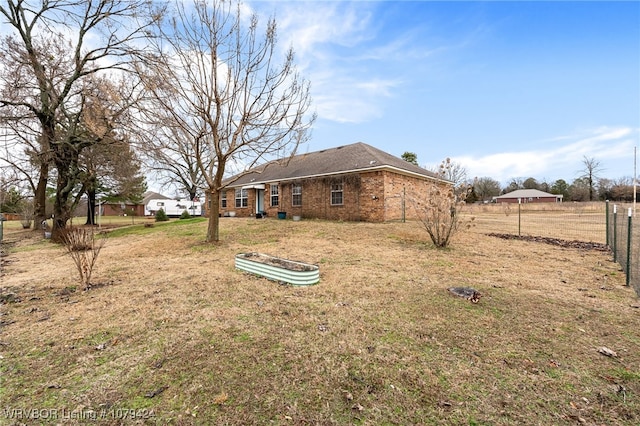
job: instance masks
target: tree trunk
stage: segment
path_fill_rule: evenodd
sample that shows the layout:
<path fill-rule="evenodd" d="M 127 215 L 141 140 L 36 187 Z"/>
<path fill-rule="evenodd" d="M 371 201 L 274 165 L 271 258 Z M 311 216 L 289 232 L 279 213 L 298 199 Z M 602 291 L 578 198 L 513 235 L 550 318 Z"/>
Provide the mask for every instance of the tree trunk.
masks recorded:
<path fill-rule="evenodd" d="M 57 180 L 57 193 L 54 205 L 52 236 L 52 241 L 59 241 L 68 221 L 71 217 L 72 209 L 69 199 L 77 182 L 79 154 L 77 148 L 66 144 L 59 144 L 54 155 L 54 162 L 58 173 Z"/>
<path fill-rule="evenodd" d="M 34 229 L 41 229 L 41 225 L 48 217 L 46 213 L 48 174 L 51 163 L 51 155 L 50 150 L 52 142 L 55 137 L 55 121 L 50 117 L 43 117 L 40 121 L 42 129 L 40 152 L 38 156 L 40 163 L 40 172 L 37 185 L 34 195 Z"/>
<path fill-rule="evenodd" d="M 47 198 L 46 194 L 46 190 L 48 179 L 48 164 L 45 163 L 40 166 L 40 175 L 38 179 L 37 187 L 35 188 L 34 199 L 34 230 L 41 230 L 41 223 L 47 219 L 46 210 L 46 202 Z"/>
<path fill-rule="evenodd" d="M 189 188 L 188 192 L 189 194 L 189 200 L 193 201 L 196 198 L 198 190 L 197 186 L 193 185 Z"/>
<path fill-rule="evenodd" d="M 214 243 L 219 241 L 219 216 L 220 208 L 219 210 L 220 202 L 219 198 L 220 196 L 220 192 L 212 189 L 210 189 L 209 196 L 210 204 L 208 226 L 206 242 L 210 243 Z"/>
<path fill-rule="evenodd" d="M 53 217 L 52 238 L 53 241 L 59 242 L 69 220 L 71 215 L 71 210 L 68 201 L 70 192 L 61 190 L 69 179 L 62 179 L 59 175 L 58 180 L 58 194 L 55 200 Z"/>
<path fill-rule="evenodd" d="M 95 185 L 92 184 L 86 191 L 87 197 L 87 216 L 85 225 L 91 225 L 96 226 L 96 192 Z"/>

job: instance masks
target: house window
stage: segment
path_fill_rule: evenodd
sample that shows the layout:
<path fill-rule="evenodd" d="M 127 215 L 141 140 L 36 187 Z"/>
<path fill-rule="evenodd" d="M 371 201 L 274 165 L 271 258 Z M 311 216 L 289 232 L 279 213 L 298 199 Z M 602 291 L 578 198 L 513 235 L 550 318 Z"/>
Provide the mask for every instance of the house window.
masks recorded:
<path fill-rule="evenodd" d="M 301 206 L 302 204 L 302 186 L 300 185 L 292 185 L 292 206 Z"/>
<path fill-rule="evenodd" d="M 235 192 L 235 207 L 238 208 L 244 207 L 248 207 L 248 190 L 246 189 L 236 189 Z"/>
<path fill-rule="evenodd" d="M 279 190 L 278 185 L 273 185 L 273 184 L 269 186 L 271 187 L 270 188 L 271 206 L 278 206 L 279 204 Z"/>
<path fill-rule="evenodd" d="M 221 203 L 221 208 L 226 208 L 227 206 L 227 196 L 226 191 L 222 191 L 221 194 L 221 199 L 220 197 Z"/>
<path fill-rule="evenodd" d="M 331 187 L 331 205 L 343 205 L 343 184 L 342 182 L 340 183 L 332 184 Z"/>

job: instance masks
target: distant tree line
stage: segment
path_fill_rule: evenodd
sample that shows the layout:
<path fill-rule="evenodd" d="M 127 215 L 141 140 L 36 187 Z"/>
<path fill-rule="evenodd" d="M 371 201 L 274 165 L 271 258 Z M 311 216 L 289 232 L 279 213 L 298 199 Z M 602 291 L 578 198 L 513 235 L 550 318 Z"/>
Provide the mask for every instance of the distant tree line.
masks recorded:
<path fill-rule="evenodd" d="M 585 156 L 582 161 L 583 168 L 570 183 L 562 178 L 552 182 L 540 181 L 533 177 L 523 178 L 519 177 L 510 179 L 505 187 L 499 181 L 490 177 L 478 177 L 469 179 L 465 168 L 458 163 L 446 159 L 450 164 L 444 177 L 452 181 L 456 187 L 466 189 L 466 203 L 491 201 L 494 197 L 522 189 L 535 189 L 558 195 L 563 195 L 563 201 L 602 201 L 606 200 L 626 202 L 632 202 L 634 196 L 633 177 L 623 177 L 615 179 L 599 177 L 602 170 L 601 164 L 598 160 Z M 400 157 L 413 164 L 418 164 L 417 155 L 411 152 L 406 152 Z M 431 171 L 442 175 L 441 166 Z"/>

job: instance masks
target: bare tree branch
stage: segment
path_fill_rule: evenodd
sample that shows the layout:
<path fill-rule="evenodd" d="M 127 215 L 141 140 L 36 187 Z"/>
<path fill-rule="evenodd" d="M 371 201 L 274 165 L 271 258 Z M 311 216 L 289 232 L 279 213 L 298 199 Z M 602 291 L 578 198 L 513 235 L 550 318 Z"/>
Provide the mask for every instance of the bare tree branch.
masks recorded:
<path fill-rule="evenodd" d="M 102 74 L 107 70 L 119 71 L 128 69 L 133 58 L 146 55 L 140 41 L 147 39 L 149 26 L 161 18 L 162 6 L 146 0 L 97 0 L 93 1 L 61 0 L 34 1 L 22 0 L 5 0 L 0 5 L 0 18 L 14 30 L 0 45 L 0 59 L 6 66 L 0 69 L 0 120 L 5 121 L 20 117 L 38 122 L 37 154 L 39 171 L 35 193 L 36 221 L 42 220 L 45 216 L 44 207 L 50 167 L 55 167 L 57 171 L 54 236 L 64 227 L 70 213 L 69 195 L 75 185 L 78 172 L 77 162 L 79 154 L 90 142 L 74 133 L 82 130 L 80 125 L 91 76 Z"/>
<path fill-rule="evenodd" d="M 156 28 L 158 38 L 152 43 L 157 61 L 147 65 L 147 86 L 153 107 L 147 109 L 147 113 L 160 111 L 148 121 L 154 123 L 165 122 L 165 126 L 175 127 L 174 133 L 182 136 L 167 156 L 175 161 L 185 161 L 180 165 L 196 164 L 205 185 L 208 196 L 212 199 L 207 241 L 218 241 L 218 197 L 227 168 L 233 164 L 241 164 L 247 170 L 264 161 L 279 158 L 285 159 L 295 154 L 298 145 L 307 141 L 315 115 L 309 113 L 311 103 L 309 82 L 302 78 L 296 70 L 293 49 L 288 49 L 281 59 L 276 48 L 276 22 L 272 17 L 262 27 L 256 14 L 245 21 L 239 2 L 197 2 L 192 10 L 187 10 L 182 2 L 176 1 L 171 21 Z M 157 152 L 168 139 L 149 147 Z M 172 166 L 167 164 L 165 169 L 170 170 Z"/>

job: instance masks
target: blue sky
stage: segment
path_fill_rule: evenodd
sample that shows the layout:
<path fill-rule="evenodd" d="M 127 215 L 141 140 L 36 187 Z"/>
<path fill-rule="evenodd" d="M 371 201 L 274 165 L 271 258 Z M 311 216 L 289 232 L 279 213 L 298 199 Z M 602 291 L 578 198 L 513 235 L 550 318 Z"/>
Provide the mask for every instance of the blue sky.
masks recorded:
<path fill-rule="evenodd" d="M 278 23 L 280 45 L 285 48 L 293 44 L 301 72 L 311 81 L 315 109 L 318 114 L 311 141 L 300 149 L 305 152 L 362 141 L 397 156 L 407 151 L 416 153 L 420 164 L 431 168 L 448 156 L 466 167 L 470 178 L 488 176 L 506 184 L 510 179 L 533 177 L 539 181 L 572 180 L 581 175 L 583 157 L 596 158 L 602 165 L 601 177 L 616 178 L 633 175 L 633 153 L 640 140 L 640 2 L 586 1 L 525 2 L 347 1 L 250 1 L 246 3 L 263 17 L 274 14 Z"/>

